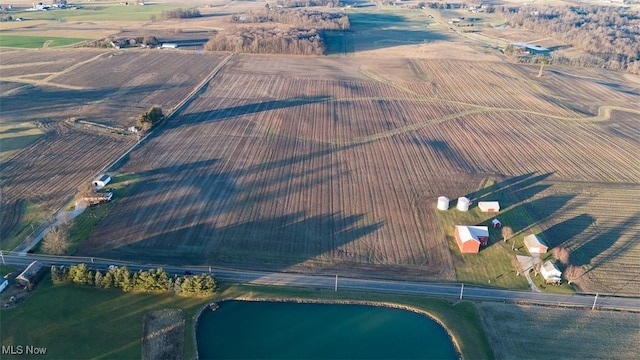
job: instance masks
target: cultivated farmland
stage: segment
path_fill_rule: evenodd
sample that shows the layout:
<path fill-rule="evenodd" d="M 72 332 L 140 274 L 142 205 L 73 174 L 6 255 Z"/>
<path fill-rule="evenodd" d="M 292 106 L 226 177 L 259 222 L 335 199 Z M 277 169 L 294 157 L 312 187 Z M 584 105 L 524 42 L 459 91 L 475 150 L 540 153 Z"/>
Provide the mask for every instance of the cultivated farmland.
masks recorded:
<path fill-rule="evenodd" d="M 384 59 L 385 67 L 371 59 L 325 57 L 297 59 L 273 56 L 242 56 L 232 61 L 180 115 L 169 121 L 116 171 L 137 179 L 130 196 L 121 200 L 80 249 L 83 254 L 153 261 L 313 271 L 367 273 L 374 269 L 387 276 L 451 279 L 455 276 L 444 232 L 434 211 L 437 195 L 456 197 L 474 192 L 487 177 L 516 178 L 533 174 L 558 184 L 566 180 L 583 182 L 587 186 L 598 181 L 637 187 L 640 171 L 630 160 L 639 148 L 638 142 L 601 129 L 604 123 L 617 127 L 617 112 L 589 108 L 584 102 L 554 95 L 560 86 L 553 72 L 537 79 L 537 67 L 489 62 Z M 528 203 L 547 185 L 526 183 L 529 189 L 509 188 L 516 206 Z M 590 84 L 601 97 L 589 104 L 619 106 L 607 84 Z M 561 206 L 557 205 L 551 212 L 545 209 L 533 220 L 543 225 Z M 639 95 L 629 92 L 620 95 L 631 101 L 626 105 L 638 103 Z M 551 185 L 550 191 L 565 192 L 561 186 Z M 598 216 L 611 216 L 601 209 Z M 638 111 L 637 107 L 619 112 Z"/>
<path fill-rule="evenodd" d="M 133 52 L 66 50 L 13 51 L 3 52 L 2 113 L 2 125 L 25 123 L 34 124 L 44 135 L 22 149 L 18 149 L 0 164 L 2 195 L 2 247 L 15 246 L 14 235 L 26 236 L 29 224 L 22 223 L 25 209 L 28 203 L 35 202 L 41 210 L 50 212 L 63 205 L 81 183 L 90 180 L 119 155 L 136 142 L 136 137 L 126 132 L 126 128 L 135 124 L 136 117 L 150 106 L 159 105 L 168 112 L 188 95 L 219 62 L 223 56 L 170 53 L 152 57 L 149 52 Z"/>
<path fill-rule="evenodd" d="M 640 350 L 640 334 L 638 326 L 640 322 L 640 313 L 632 313 L 588 310 L 486 303 L 480 303 L 478 307 L 494 352 L 497 359 L 530 358 L 559 359 L 575 358 L 594 359 L 600 358 L 615 359 L 627 359 L 636 357 Z"/>

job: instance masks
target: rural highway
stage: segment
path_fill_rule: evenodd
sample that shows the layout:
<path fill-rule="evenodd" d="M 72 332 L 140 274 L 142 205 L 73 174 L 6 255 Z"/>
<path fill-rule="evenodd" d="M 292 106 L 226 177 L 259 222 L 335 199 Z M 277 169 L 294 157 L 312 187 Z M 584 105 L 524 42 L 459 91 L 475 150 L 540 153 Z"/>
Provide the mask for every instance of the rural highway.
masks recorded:
<path fill-rule="evenodd" d="M 69 265 L 85 263 L 96 269 L 106 270 L 109 265 L 127 266 L 130 270 L 135 271 L 161 267 L 170 274 L 183 274 L 186 269 L 199 273 L 211 273 L 219 280 L 231 281 L 250 284 L 298 287 L 327 288 L 335 289 L 337 284 L 337 292 L 342 289 L 377 292 L 420 295 L 459 299 L 462 293 L 463 299 L 485 300 L 514 303 L 524 303 L 553 306 L 576 307 L 586 307 L 591 308 L 595 303 L 595 307 L 599 309 L 634 311 L 640 312 L 640 297 L 622 297 L 603 295 L 573 294 L 574 295 L 530 292 L 526 291 L 516 291 L 477 287 L 458 284 L 438 284 L 383 280 L 361 279 L 342 277 L 305 275 L 290 273 L 250 271 L 197 266 L 184 267 L 129 263 L 104 259 L 80 257 L 59 257 L 12 253 L 0 253 L 2 263 L 12 265 L 25 266 L 34 260 L 40 260 L 45 266 L 58 265 Z"/>

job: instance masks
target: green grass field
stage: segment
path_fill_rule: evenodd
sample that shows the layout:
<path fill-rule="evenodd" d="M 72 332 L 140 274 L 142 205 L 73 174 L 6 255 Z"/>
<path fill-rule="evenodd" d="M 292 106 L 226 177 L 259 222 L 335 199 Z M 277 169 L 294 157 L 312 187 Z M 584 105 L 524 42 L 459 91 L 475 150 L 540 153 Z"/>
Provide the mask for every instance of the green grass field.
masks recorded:
<path fill-rule="evenodd" d="M 13 123 L 9 124 L 0 124 L 0 162 L 5 160 L 16 152 L 28 146 L 41 137 L 44 133 L 36 126 L 32 123 Z M 5 39 L 5 35 L 0 38 L 0 47 L 2 43 Z"/>
<path fill-rule="evenodd" d="M 32 296 L 15 309 L 2 310 L 0 324 L 2 331 L 2 345 L 29 345 L 47 348 L 47 354 L 41 358 L 58 359 L 67 359 L 71 358 L 86 359 L 95 358 L 132 359 L 141 357 L 141 347 L 142 321 L 144 314 L 153 310 L 172 307 L 180 308 L 185 310 L 187 328 L 193 328 L 193 318 L 208 300 L 200 298 L 192 299 L 169 295 L 134 294 L 122 292 L 118 290 L 102 290 L 72 286 L 54 286 L 48 276 Z M 195 349 L 192 331 L 186 331 L 185 358 L 194 358 Z M 18 359 L 22 356 L 11 356 L 3 354 L 3 359 Z"/>
<path fill-rule="evenodd" d="M 0 322 L 3 346 L 25 344 L 47 348 L 47 355 L 40 358 L 108 358 L 126 359 L 141 358 L 141 348 L 142 318 L 148 311 L 172 307 L 182 308 L 186 313 L 185 350 L 184 359 L 195 359 L 194 326 L 194 317 L 205 304 L 222 299 L 239 298 L 290 298 L 339 301 L 386 302 L 414 307 L 427 312 L 445 324 L 457 341 L 465 358 L 493 358 L 492 352 L 488 342 L 476 307 L 471 302 L 463 302 L 453 305 L 444 300 L 413 296 L 405 296 L 297 288 L 277 288 L 250 286 L 222 285 L 225 289 L 211 298 L 189 299 L 171 295 L 157 295 L 124 293 L 118 290 L 103 290 L 66 285 L 55 287 L 47 277 L 32 296 L 15 309 L 1 310 Z M 3 359 L 18 359 L 19 357 L 3 356 Z"/>
<path fill-rule="evenodd" d="M 3 35 L 0 39 L 0 47 L 36 48 L 46 47 L 60 47 L 69 46 L 91 40 L 92 39 L 72 38 L 59 37 L 37 36 L 9 35 Z"/>
<path fill-rule="evenodd" d="M 149 21 L 154 16 L 159 20 L 163 11 L 168 11 L 180 8 L 185 9 L 192 8 L 187 4 L 148 4 L 143 6 L 137 5 L 131 5 L 125 6 L 118 3 L 110 3 L 108 4 L 85 4 L 77 9 L 70 9 L 47 11 L 37 11 L 21 12 L 15 13 L 14 18 L 23 17 L 25 21 L 32 20 L 50 20 L 62 22 L 69 21 L 124 21 L 128 22 L 135 21 Z"/>

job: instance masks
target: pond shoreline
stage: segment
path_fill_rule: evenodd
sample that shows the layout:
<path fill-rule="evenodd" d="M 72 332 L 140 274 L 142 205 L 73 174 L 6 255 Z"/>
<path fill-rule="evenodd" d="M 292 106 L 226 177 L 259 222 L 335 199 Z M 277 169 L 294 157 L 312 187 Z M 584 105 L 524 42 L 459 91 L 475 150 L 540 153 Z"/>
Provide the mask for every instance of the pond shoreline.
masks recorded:
<path fill-rule="evenodd" d="M 253 297 L 234 297 L 224 298 L 205 305 L 201 309 L 194 317 L 193 336 L 196 353 L 196 359 L 200 359 L 200 355 L 198 351 L 197 334 L 198 323 L 204 311 L 215 311 L 221 303 L 230 301 L 265 302 L 284 303 L 317 304 L 340 305 L 354 305 L 383 307 L 408 311 L 425 316 L 439 325 L 445 332 L 452 343 L 456 354 L 459 359 L 463 358 L 459 344 L 451 332 L 442 321 L 427 311 L 412 306 L 382 301 L 335 300 L 319 299 L 289 298 L 254 298 Z"/>

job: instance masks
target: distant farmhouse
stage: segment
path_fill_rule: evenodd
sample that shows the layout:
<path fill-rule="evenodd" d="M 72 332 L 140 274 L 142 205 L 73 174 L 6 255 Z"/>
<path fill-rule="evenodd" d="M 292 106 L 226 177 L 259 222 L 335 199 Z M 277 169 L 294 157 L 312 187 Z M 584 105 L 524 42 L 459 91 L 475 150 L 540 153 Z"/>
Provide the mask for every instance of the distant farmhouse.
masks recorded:
<path fill-rule="evenodd" d="M 537 236 L 533 234 L 529 234 L 524 238 L 524 242 L 525 246 L 531 255 L 538 255 L 547 252 L 548 246 Z"/>
<path fill-rule="evenodd" d="M 511 44 L 516 52 L 529 54 L 534 55 L 546 56 L 550 56 L 551 50 L 537 45 L 530 45 L 525 43 L 517 42 Z"/>
<path fill-rule="evenodd" d="M 481 245 L 485 245 L 488 243 L 489 233 L 487 226 L 462 226 L 456 225 L 455 227 L 454 236 L 461 252 L 464 253 L 478 253 Z"/>

